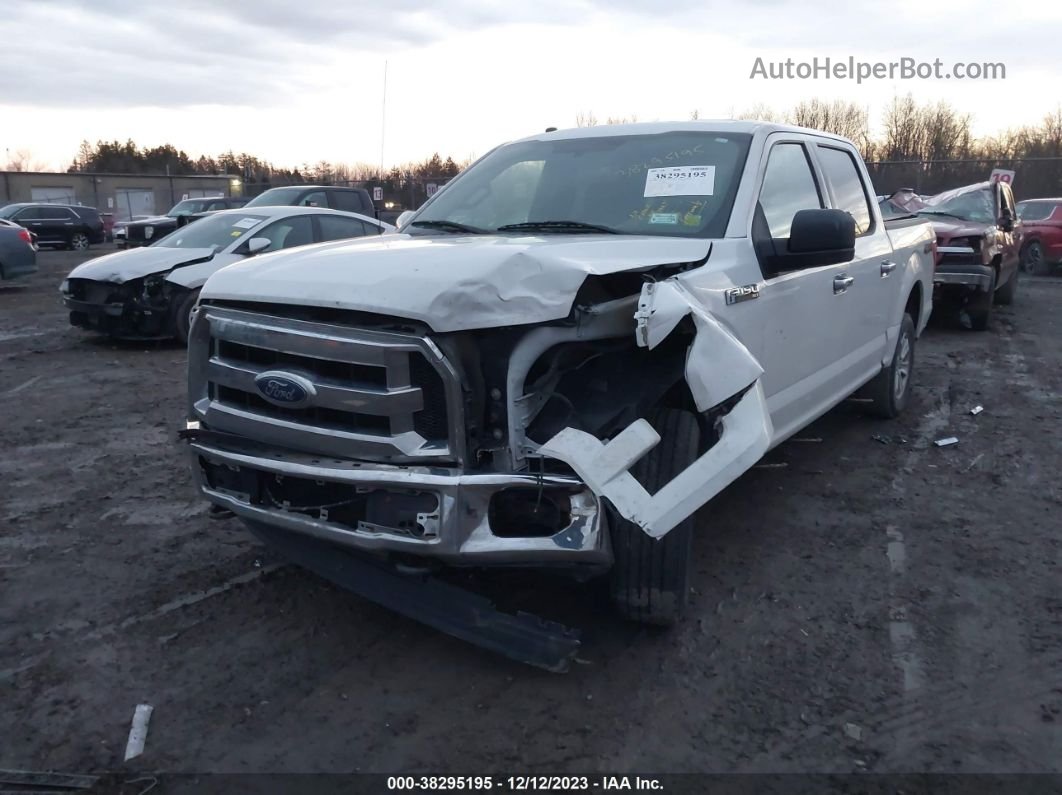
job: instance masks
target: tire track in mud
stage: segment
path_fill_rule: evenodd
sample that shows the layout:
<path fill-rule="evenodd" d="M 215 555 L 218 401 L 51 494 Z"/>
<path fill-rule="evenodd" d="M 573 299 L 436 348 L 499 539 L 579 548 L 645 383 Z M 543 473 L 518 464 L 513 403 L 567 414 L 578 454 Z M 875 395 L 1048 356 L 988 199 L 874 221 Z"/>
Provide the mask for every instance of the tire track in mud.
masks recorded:
<path fill-rule="evenodd" d="M 1035 708 L 1037 702 L 1057 701 L 1062 689 L 1062 652 L 1032 658 L 1025 656 L 1020 664 L 969 674 L 976 662 L 959 660 L 960 669 L 952 677 L 926 665 L 926 645 L 920 638 L 911 610 L 920 606 L 910 598 L 920 590 L 908 575 L 926 561 L 911 558 L 912 552 L 901 518 L 918 509 L 908 504 L 914 489 L 938 489 L 918 467 L 923 456 L 934 452 L 933 440 L 939 436 L 956 434 L 980 445 L 988 441 L 991 455 L 1002 455 L 999 445 L 987 440 L 967 437 L 956 427 L 969 429 L 966 384 L 970 369 L 979 370 L 981 379 L 1018 385 L 1024 401 L 1051 401 L 1058 395 L 1043 384 L 1019 347 L 1029 349 L 1029 340 L 1019 346 L 1010 323 L 998 323 L 986 349 L 971 357 L 968 349 L 947 352 L 946 359 L 939 351 L 922 366 L 933 368 L 930 378 L 944 374 L 943 383 L 919 389 L 931 396 L 932 406 L 913 429 L 914 445 L 897 458 L 897 470 L 887 490 L 896 508 L 880 512 L 897 518 L 884 527 L 885 576 L 889 578 L 888 632 L 898 679 L 896 696 L 878 704 L 868 714 L 849 709 L 834 717 L 835 724 L 811 727 L 788 742 L 775 743 L 744 768 L 752 771 L 794 759 L 821 757 L 821 750 L 813 747 L 845 721 L 858 725 L 860 737 L 849 748 L 879 769 L 902 770 L 911 765 L 912 753 L 925 743 L 938 740 L 934 733 L 977 724 L 988 725 L 1005 710 Z M 947 469 L 943 458 L 935 458 L 933 478 L 948 482 L 964 469 L 960 464 Z M 1021 449 L 1021 440 L 1008 439 L 1003 445 Z"/>
<path fill-rule="evenodd" d="M 985 622 L 998 634 L 1020 641 L 1021 635 L 1015 620 L 999 610 L 989 617 L 956 616 L 950 629 L 957 634 L 960 645 L 950 672 L 937 671 L 937 680 L 926 675 L 921 682 L 906 681 L 898 704 L 887 705 L 879 714 L 863 718 L 862 725 L 872 733 L 880 752 L 890 747 L 881 761 L 901 768 L 921 745 L 938 740 L 941 730 L 967 731 L 976 724 L 987 725 L 1008 710 L 1030 709 L 1039 701 L 1049 700 L 1062 684 L 1062 653 L 1035 659 L 1023 655 L 1015 665 L 1016 649 L 991 649 L 992 657 L 1005 656 L 1007 664 L 989 672 L 977 667 L 973 652 L 989 643 L 978 621 Z M 1050 397 L 1017 347 L 1012 323 L 998 320 L 978 359 L 965 360 L 960 355 L 957 370 L 949 370 L 947 389 L 948 400 L 924 418 L 921 430 L 931 436 L 946 429 L 954 411 L 953 425 L 948 432 L 979 445 L 988 443 L 991 456 L 1001 462 L 1006 455 L 1022 454 L 1022 442 L 1007 434 L 1000 443 L 987 438 L 989 433 L 998 434 L 1000 429 L 985 422 L 986 414 L 979 414 L 977 426 L 968 414 L 970 407 L 963 380 L 971 377 L 966 367 L 975 368 L 978 387 L 999 383 L 1019 385 L 1021 404 Z M 906 455 L 905 466 L 891 484 L 905 498 L 908 480 L 920 451 L 914 450 Z M 947 473 L 948 481 L 956 479 L 956 470 L 969 471 L 979 459 L 975 458 L 970 464 Z M 963 577 L 951 572 L 952 588 L 963 583 Z M 945 487 L 938 498 L 946 501 L 952 492 Z M 1000 418 L 1008 412 L 995 405 L 994 414 Z M 975 536 L 967 542 L 974 545 L 982 540 Z M 894 603 L 892 608 L 901 607 L 906 615 L 907 606 Z M 1023 455 L 1026 460 L 1035 461 L 1035 455 Z M 892 536 L 900 532 L 893 527 Z"/>

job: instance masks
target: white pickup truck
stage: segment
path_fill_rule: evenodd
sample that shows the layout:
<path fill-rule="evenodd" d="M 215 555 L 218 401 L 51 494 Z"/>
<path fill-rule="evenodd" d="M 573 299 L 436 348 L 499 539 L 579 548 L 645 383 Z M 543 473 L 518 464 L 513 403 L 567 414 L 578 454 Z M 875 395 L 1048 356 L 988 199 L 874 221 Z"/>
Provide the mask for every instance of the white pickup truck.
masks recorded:
<path fill-rule="evenodd" d="M 219 513 L 234 514 L 265 538 L 335 544 L 409 571 L 448 565 L 562 567 L 579 576 L 609 573 L 615 604 L 630 619 L 665 624 L 677 620 L 688 598 L 694 513 L 773 447 L 860 389 L 872 413 L 893 418 L 909 400 L 915 343 L 931 312 L 934 237 L 929 224 L 915 218 L 883 223 L 864 164 L 849 140 L 815 131 L 766 123 L 697 121 L 551 131 L 496 148 L 452 181 L 391 235 L 270 254 L 221 270 L 204 285 L 189 344 L 189 437 L 198 487 Z"/>

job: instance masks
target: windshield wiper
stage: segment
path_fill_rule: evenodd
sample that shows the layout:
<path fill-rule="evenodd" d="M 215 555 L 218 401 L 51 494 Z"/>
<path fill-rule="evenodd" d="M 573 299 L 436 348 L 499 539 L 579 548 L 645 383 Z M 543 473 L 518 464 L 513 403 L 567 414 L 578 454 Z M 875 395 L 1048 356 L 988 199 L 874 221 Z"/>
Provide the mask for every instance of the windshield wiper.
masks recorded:
<path fill-rule="evenodd" d="M 409 226 L 429 228 L 461 233 L 478 234 L 485 234 L 487 230 L 467 225 L 457 222 L 445 220 L 417 220 L 410 223 Z"/>
<path fill-rule="evenodd" d="M 508 231 L 531 230 L 565 232 L 594 232 L 612 234 L 623 234 L 619 231 L 605 226 L 575 221 L 557 220 L 553 221 L 538 221 L 510 224 L 498 227 L 497 232 Z"/>
<path fill-rule="evenodd" d="M 921 209 L 915 212 L 920 215 L 938 215 L 956 218 L 963 220 L 969 220 L 954 213 L 939 210 Z"/>

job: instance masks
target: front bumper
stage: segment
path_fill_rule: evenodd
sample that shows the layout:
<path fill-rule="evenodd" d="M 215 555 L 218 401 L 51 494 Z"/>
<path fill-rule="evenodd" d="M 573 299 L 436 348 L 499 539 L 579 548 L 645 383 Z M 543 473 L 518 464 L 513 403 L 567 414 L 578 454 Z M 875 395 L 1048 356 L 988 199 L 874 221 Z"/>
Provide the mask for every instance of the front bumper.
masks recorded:
<path fill-rule="evenodd" d="M 435 559 L 449 565 L 608 567 L 612 559 L 601 501 L 582 482 L 573 476 L 466 472 L 455 468 L 372 464 L 283 451 L 210 431 L 190 431 L 194 473 L 200 493 L 215 505 L 231 511 L 244 521 L 321 539 L 357 551 Z M 568 506 L 550 535 L 518 536 L 503 521 L 494 498 L 503 493 L 539 493 L 546 500 L 561 498 Z M 401 518 L 388 526 L 356 506 L 370 499 L 377 500 L 377 514 Z M 400 503 L 405 500 L 415 507 L 382 513 L 379 507 L 389 502 Z M 318 498 L 326 495 L 327 505 Z"/>
<path fill-rule="evenodd" d="M 937 266 L 934 276 L 934 287 L 939 288 L 943 286 L 961 286 L 986 292 L 991 288 L 995 275 L 992 266 L 969 263 L 942 263 Z"/>
<path fill-rule="evenodd" d="M 164 310 L 141 306 L 130 300 L 120 301 L 107 301 L 100 303 L 75 299 L 67 295 L 62 295 L 63 304 L 69 311 L 69 321 L 72 326 L 122 338 L 153 339 L 167 337 L 166 326 L 167 314 Z"/>

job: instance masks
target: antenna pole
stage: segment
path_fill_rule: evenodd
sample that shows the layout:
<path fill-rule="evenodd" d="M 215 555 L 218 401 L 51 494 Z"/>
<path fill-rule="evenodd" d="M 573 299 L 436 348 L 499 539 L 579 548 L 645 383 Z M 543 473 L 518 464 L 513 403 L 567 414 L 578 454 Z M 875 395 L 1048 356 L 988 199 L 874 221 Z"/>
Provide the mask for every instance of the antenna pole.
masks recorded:
<path fill-rule="evenodd" d="M 385 59 L 383 79 L 383 95 L 381 117 L 381 145 L 380 168 L 380 179 L 384 179 L 384 152 L 386 121 L 386 106 L 387 84 L 387 75 L 388 63 Z"/>

